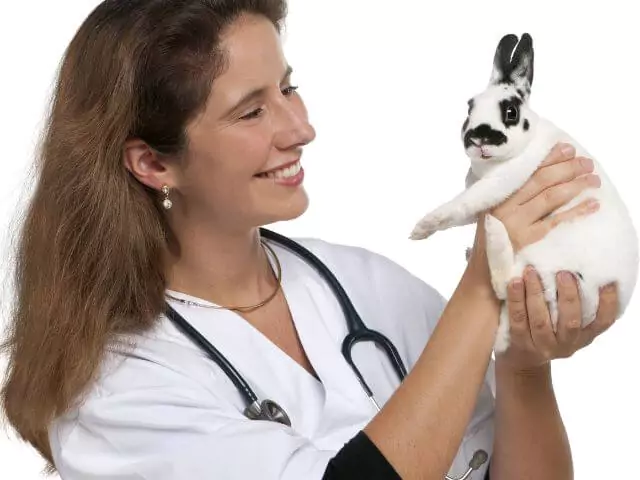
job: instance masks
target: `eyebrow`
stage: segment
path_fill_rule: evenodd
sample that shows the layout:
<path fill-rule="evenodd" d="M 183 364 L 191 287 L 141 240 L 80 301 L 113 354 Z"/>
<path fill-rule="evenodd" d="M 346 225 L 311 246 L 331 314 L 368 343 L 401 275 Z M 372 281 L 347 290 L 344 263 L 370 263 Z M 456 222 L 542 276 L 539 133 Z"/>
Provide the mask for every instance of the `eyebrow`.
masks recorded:
<path fill-rule="evenodd" d="M 237 111 L 244 105 L 263 95 L 266 91 L 268 87 L 261 87 L 252 90 L 243 96 L 234 106 L 227 110 L 223 117 L 223 118 L 227 118 Z M 291 75 L 293 71 L 292 67 L 289 64 L 282 78 L 280 83 L 282 83 Z"/>

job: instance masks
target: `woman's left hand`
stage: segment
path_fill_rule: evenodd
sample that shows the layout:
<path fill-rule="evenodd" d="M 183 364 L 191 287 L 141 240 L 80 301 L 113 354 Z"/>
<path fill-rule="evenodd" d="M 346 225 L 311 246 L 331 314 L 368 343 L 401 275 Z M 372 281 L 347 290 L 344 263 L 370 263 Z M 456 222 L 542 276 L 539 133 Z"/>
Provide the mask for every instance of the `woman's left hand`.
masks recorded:
<path fill-rule="evenodd" d="M 523 278 L 516 278 L 509 284 L 507 302 L 510 320 L 510 344 L 508 349 L 495 359 L 516 372 L 525 372 L 534 370 L 545 365 L 553 359 L 569 357 L 589 344 L 612 325 L 617 317 L 618 295 L 615 284 L 609 285 L 601 289 L 599 306 L 596 319 L 584 328 L 581 327 L 581 305 L 577 282 L 572 274 L 565 272 L 569 277 L 564 278 L 562 272 L 557 275 L 558 305 L 558 323 L 556 333 L 552 327 L 548 307 L 543 294 L 543 286 L 536 271 L 529 267 L 524 272 Z"/>

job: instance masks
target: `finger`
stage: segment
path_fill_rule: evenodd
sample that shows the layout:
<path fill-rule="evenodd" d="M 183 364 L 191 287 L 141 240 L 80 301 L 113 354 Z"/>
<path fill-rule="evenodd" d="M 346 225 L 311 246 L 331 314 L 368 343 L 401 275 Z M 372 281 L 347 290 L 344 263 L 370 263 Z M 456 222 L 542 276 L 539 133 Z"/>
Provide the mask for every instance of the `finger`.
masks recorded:
<path fill-rule="evenodd" d="M 557 346 L 557 341 L 554 333 L 552 329 L 548 306 L 544 294 L 544 288 L 540 279 L 536 271 L 530 267 L 525 270 L 525 281 L 526 303 L 531 335 L 536 350 L 546 359 L 550 359 L 555 351 Z"/>
<path fill-rule="evenodd" d="M 576 153 L 575 148 L 569 143 L 561 142 L 557 142 L 553 147 L 546 156 L 542 163 L 541 162 L 540 167 L 542 167 L 551 165 L 569 160 L 575 157 Z"/>
<path fill-rule="evenodd" d="M 562 223 L 567 223 L 577 218 L 582 217 L 597 212 L 600 207 L 600 203 L 595 198 L 590 198 L 567 210 L 554 214 L 550 215 L 539 221 L 532 227 L 536 232 L 536 237 L 542 238 L 553 229 Z"/>
<path fill-rule="evenodd" d="M 558 319 L 557 338 L 559 349 L 567 354 L 573 353 L 577 348 L 580 337 L 582 313 L 579 289 L 576 279 L 571 272 L 561 272 L 557 275 L 558 297 Z"/>
<path fill-rule="evenodd" d="M 511 344 L 516 345 L 521 349 L 531 352 L 535 352 L 535 347 L 532 340 L 527 311 L 524 281 L 522 278 L 515 278 L 509 284 L 507 290 L 507 308 L 509 316 Z"/>
<path fill-rule="evenodd" d="M 526 202 L 522 205 L 522 212 L 523 220 L 532 223 L 539 221 L 547 216 L 559 208 L 564 206 L 576 197 L 580 193 L 589 188 L 598 188 L 601 184 L 600 177 L 594 174 L 587 174 L 574 179 L 567 183 L 564 183 L 550 187 L 543 191 L 530 201 Z"/>
<path fill-rule="evenodd" d="M 619 306 L 618 292 L 615 284 L 610 284 L 601 289 L 600 293 L 599 304 L 595 320 L 583 329 L 581 333 L 582 341 L 583 345 L 588 345 L 599 335 L 610 328 L 617 318 Z"/>
<path fill-rule="evenodd" d="M 593 172 L 594 166 L 592 159 L 584 157 L 572 158 L 561 163 L 555 163 L 539 168 L 514 196 L 517 198 L 520 204 L 527 202 L 534 198 L 546 189 L 553 186 L 571 181 L 581 175 Z"/>

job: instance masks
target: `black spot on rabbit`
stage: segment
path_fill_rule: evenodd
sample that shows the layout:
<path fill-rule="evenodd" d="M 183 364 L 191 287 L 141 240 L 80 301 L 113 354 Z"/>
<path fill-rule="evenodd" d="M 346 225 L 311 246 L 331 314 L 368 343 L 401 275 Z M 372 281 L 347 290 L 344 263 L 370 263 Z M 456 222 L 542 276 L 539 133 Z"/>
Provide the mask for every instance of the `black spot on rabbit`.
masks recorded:
<path fill-rule="evenodd" d="M 507 142 L 507 138 L 504 133 L 493 129 L 487 124 L 481 124 L 465 133 L 464 144 L 466 148 L 467 148 L 473 145 L 494 145 L 498 146 Z"/>
<path fill-rule="evenodd" d="M 522 104 L 522 100 L 518 96 L 513 96 L 499 102 L 500 111 L 503 124 L 508 128 L 514 126 L 518 124 L 520 120 L 520 108 Z"/>

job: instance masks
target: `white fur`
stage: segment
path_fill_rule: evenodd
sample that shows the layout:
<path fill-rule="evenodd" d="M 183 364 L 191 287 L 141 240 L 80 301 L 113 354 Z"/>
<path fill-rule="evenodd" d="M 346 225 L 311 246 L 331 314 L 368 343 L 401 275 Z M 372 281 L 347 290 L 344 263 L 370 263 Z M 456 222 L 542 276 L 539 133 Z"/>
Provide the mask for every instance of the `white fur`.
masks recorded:
<path fill-rule="evenodd" d="M 586 189 L 569 203 L 553 213 L 568 209 L 589 198 L 596 198 L 601 205 L 598 211 L 557 226 L 541 240 L 522 249 L 514 256 L 510 239 L 503 224 L 495 217 L 486 215 L 487 252 L 493 287 L 498 298 L 506 300 L 506 286 L 511 279 L 522 274 L 526 265 L 532 265 L 541 276 L 554 330 L 557 324 L 556 273 L 565 270 L 581 275 L 579 282 L 582 307 L 582 326 L 589 325 L 595 318 L 599 300 L 599 287 L 612 282 L 617 282 L 619 295 L 618 319 L 624 312 L 634 291 L 638 274 L 638 237 L 626 207 L 601 165 L 578 142 L 552 123 L 533 112 L 526 101 L 522 106 L 520 125 L 504 128 L 497 105 L 499 101 L 514 94 L 516 89 L 528 85 L 523 80 L 526 68 L 515 69 L 512 85 L 494 84 L 494 80 L 501 75 L 494 65 L 490 83 L 486 90 L 474 98 L 475 106 L 469 121 L 468 129 L 485 122 L 504 132 L 509 139 L 505 145 L 491 147 L 492 159 L 482 159 L 474 146 L 466 150 L 472 161 L 466 181 L 467 188 L 457 196 L 425 216 L 417 223 L 410 237 L 414 239 L 425 239 L 437 231 L 474 223 L 480 213 L 498 205 L 521 187 L 538 168 L 551 149 L 559 142 L 573 144 L 577 154 L 594 160 L 594 172 L 601 178 L 601 187 Z M 496 353 L 504 352 L 509 346 L 509 321 L 504 301 L 494 346 Z M 527 118 L 530 124 L 528 132 L 521 129 L 523 118 Z"/>

